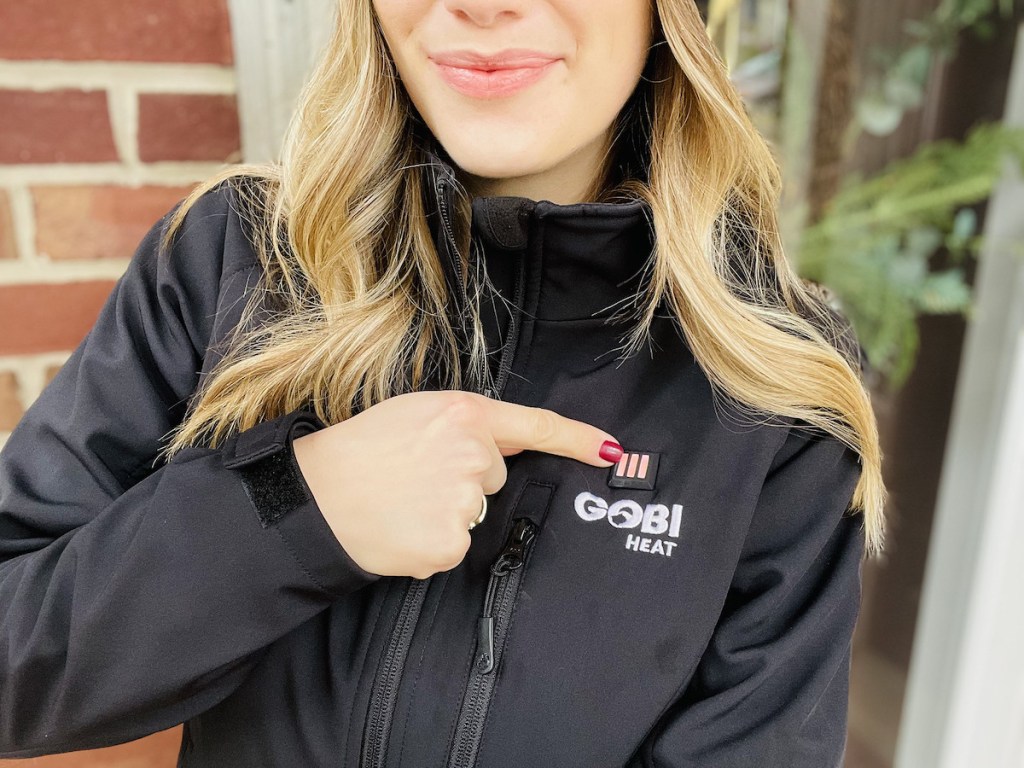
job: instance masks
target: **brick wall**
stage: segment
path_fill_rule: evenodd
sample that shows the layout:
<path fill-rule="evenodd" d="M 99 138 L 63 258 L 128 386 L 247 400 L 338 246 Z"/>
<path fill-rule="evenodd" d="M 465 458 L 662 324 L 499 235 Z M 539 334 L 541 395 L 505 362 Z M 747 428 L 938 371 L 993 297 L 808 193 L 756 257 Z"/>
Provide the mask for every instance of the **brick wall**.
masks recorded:
<path fill-rule="evenodd" d="M 3 3 L 0 17 L 0 444 L 94 322 L 97 312 L 147 229 L 196 183 L 227 163 L 240 160 L 240 142 L 227 0 L 20 0 Z M 167 768 L 174 765 L 179 737 L 177 728 L 128 745 L 93 752 L 0 763 L 5 765 Z"/>
<path fill-rule="evenodd" d="M 4 4 L 0 26 L 0 444 L 91 325 L 100 306 L 146 230 L 194 185 L 225 163 L 240 160 L 240 142 L 227 0 L 21 0 Z"/>

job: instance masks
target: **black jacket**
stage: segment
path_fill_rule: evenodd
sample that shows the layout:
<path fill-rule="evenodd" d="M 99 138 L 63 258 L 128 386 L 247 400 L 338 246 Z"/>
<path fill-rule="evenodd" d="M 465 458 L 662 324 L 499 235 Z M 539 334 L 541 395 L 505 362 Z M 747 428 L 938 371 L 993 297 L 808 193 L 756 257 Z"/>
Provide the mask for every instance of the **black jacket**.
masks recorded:
<path fill-rule="evenodd" d="M 291 437 L 325 426 L 305 409 L 263 422 L 216 448 L 190 447 L 165 465 L 153 461 L 164 437 L 184 416 L 186 403 L 219 357 L 212 349 L 234 325 L 260 270 L 227 184 L 200 199 L 168 253 L 156 249 L 163 219 L 147 234 L 87 337 L 15 428 L 0 458 L 0 757 L 23 757 L 116 744 L 185 722 L 179 766 L 275 766 L 662 768 L 743 766 L 817 768 L 840 766 L 845 743 L 851 638 L 859 608 L 863 516 L 844 515 L 860 471 L 857 455 L 833 438 L 783 422 L 750 427 L 713 400 L 711 386 L 666 311 L 653 326 L 653 347 L 622 362 L 616 349 L 627 326 L 604 322 L 635 289 L 652 237 L 642 202 L 560 205 L 517 198 L 475 198 L 473 224 L 494 282 L 516 311 L 485 311 L 488 339 L 506 354 L 494 361 L 499 397 L 589 422 L 615 435 L 628 450 L 623 473 L 532 450 L 507 458 L 508 476 L 461 565 L 425 580 L 369 574 L 349 558 L 319 511 L 293 461 Z M 430 188 L 442 204 L 429 217 L 454 287 L 461 291 L 448 242 L 451 168 L 441 162 Z"/>

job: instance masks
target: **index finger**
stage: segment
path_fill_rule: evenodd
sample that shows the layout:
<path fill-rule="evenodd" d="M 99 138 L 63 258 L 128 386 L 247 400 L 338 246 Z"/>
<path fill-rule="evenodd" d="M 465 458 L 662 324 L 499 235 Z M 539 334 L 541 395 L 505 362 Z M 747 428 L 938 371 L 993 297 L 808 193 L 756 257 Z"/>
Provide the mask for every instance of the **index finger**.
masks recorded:
<path fill-rule="evenodd" d="M 612 435 L 588 423 L 563 416 L 549 409 L 522 405 L 481 396 L 485 401 L 485 411 L 491 433 L 503 456 L 525 450 L 536 450 L 575 459 L 594 466 L 607 467 L 617 462 L 622 453 L 622 447 Z M 600 455 L 604 446 L 608 459 Z"/>

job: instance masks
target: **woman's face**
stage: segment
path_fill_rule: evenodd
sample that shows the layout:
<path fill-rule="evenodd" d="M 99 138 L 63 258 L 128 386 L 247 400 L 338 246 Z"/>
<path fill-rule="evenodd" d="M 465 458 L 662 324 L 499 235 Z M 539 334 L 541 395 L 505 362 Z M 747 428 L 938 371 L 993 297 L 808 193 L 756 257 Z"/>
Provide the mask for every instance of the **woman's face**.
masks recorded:
<path fill-rule="evenodd" d="M 463 172 L 487 179 L 549 178 L 547 197 L 554 200 L 551 180 L 567 194 L 574 183 L 579 190 L 588 185 L 599 167 L 615 118 L 638 83 L 651 42 L 652 0 L 371 0 L 403 85 L 426 124 Z"/>

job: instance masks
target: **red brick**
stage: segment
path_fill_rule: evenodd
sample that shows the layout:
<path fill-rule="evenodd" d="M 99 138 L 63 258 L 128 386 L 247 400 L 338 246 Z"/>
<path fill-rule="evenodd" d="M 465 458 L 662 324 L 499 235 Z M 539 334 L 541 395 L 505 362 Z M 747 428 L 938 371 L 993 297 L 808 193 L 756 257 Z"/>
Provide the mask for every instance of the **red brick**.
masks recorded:
<path fill-rule="evenodd" d="M 152 186 L 137 188 L 112 186 L 33 187 L 36 216 L 37 250 L 55 260 L 71 259 L 130 258 L 143 237 L 153 224 L 189 192 L 190 188 Z"/>
<path fill-rule="evenodd" d="M 0 58 L 25 60 L 38 59 L 213 63 L 227 65 L 232 63 L 230 23 L 226 0 L 89 0 L 85 2 L 53 2 L 49 0 L 20 0 L 4 4 L 0 29 Z"/>
<path fill-rule="evenodd" d="M 9 371 L 2 371 L 0 375 L 0 431 L 11 431 L 24 414 L 24 408 L 19 395 L 18 381 L 14 373 Z"/>
<path fill-rule="evenodd" d="M 7 193 L 3 190 L 0 190 L 0 260 L 16 258 L 17 254 L 14 236 L 14 226 Z"/>
<path fill-rule="evenodd" d="M 131 742 L 101 749 L 73 752 L 28 759 L 0 760 L 0 767 L 5 768 L 174 768 L 177 764 L 177 756 L 183 733 L 180 725 Z"/>
<path fill-rule="evenodd" d="M 77 346 L 94 323 L 101 307 L 113 288 L 113 281 L 91 281 L 65 284 L 33 284 L 0 286 L 0 354 L 26 354 L 70 350 Z"/>
<path fill-rule="evenodd" d="M 118 160 L 108 110 L 106 91 L 57 90 L 40 92 L 19 90 L 0 90 L 0 164 L 72 162 L 102 162 Z"/>
<path fill-rule="evenodd" d="M 144 162 L 165 161 L 198 161 L 237 162 L 241 159 L 238 111 L 236 97 L 229 95 L 141 94 L 139 98 L 139 155 Z"/>

